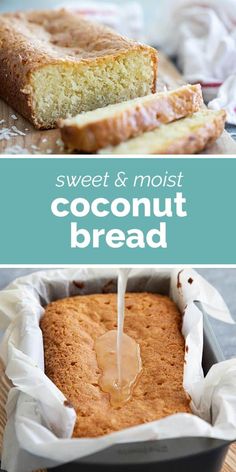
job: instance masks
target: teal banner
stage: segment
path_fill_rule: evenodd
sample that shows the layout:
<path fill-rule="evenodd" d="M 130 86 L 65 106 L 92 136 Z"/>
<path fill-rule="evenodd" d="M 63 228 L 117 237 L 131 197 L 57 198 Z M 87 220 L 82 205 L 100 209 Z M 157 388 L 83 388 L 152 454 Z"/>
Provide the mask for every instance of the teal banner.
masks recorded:
<path fill-rule="evenodd" d="M 225 158 L 216 159 L 178 158 L 148 158 L 143 159 L 127 158 L 85 158 L 0 158 L 0 165 L 0 264 L 194 264 L 236 264 L 236 160 Z"/>

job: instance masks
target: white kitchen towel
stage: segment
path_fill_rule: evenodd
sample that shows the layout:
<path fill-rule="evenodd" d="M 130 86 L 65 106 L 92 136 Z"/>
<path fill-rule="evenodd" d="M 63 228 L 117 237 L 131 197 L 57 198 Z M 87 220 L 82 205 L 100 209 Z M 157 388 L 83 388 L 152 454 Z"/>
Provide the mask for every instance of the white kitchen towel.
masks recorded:
<path fill-rule="evenodd" d="M 143 11 L 140 3 L 134 1 L 119 5 L 118 3 L 94 1 L 88 1 L 78 0 L 76 1 L 66 1 L 58 3 L 57 7 L 64 8 L 74 11 L 79 14 L 82 15 L 89 20 L 101 23 L 114 29 L 124 35 L 136 40 L 143 40 L 144 26 L 143 15 Z"/>
<path fill-rule="evenodd" d="M 227 110 L 227 121 L 236 125 L 236 0 L 179 0 L 175 1 L 171 0 L 169 11 L 164 17 L 165 29 L 163 25 L 161 35 L 156 24 L 156 41 L 163 45 L 168 53 L 176 55 L 186 81 L 192 83 L 200 82 L 203 88 L 204 99 L 209 103 L 210 108 L 216 109 L 223 108 Z"/>

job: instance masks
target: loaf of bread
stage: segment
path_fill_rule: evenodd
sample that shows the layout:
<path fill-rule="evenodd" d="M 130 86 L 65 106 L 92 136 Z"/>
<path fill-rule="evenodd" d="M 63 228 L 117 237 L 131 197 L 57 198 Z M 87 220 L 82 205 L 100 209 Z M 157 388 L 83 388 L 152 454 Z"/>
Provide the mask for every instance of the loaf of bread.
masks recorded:
<path fill-rule="evenodd" d="M 117 154 L 121 155 L 138 154 L 193 154 L 198 153 L 210 146 L 219 138 L 223 131 L 226 118 L 226 114 L 223 110 L 217 111 L 204 109 L 178 121 L 168 124 L 163 125 L 155 130 L 145 133 L 140 136 L 131 139 L 114 147 L 109 147 L 98 152 L 102 154 Z"/>
<path fill-rule="evenodd" d="M 95 340 L 109 330 L 117 329 L 116 306 L 117 299 L 116 294 L 102 294 L 79 296 L 56 301 L 47 306 L 41 322 L 44 343 L 45 363 L 45 370 L 47 375 L 67 397 L 66 406 L 74 405 L 77 416 L 73 437 L 95 437 L 136 425 L 149 422 L 180 412 L 190 412 L 189 400 L 183 388 L 183 376 L 185 345 L 184 339 L 181 333 L 182 317 L 177 307 L 168 297 L 149 293 L 127 293 L 125 299 L 126 310 L 124 331 L 140 345 L 143 369 L 131 399 L 123 406 L 118 409 L 111 406 L 108 395 L 101 390 L 98 384 L 101 372 L 98 367 L 94 346 Z"/>
<path fill-rule="evenodd" d="M 58 119 L 73 116 L 79 113 L 156 92 L 157 60 L 157 51 L 152 48 L 127 39 L 103 26 L 89 22 L 78 15 L 65 10 L 47 10 L 4 14 L 0 15 L 0 96 L 20 113 L 30 120 L 38 128 L 53 128 Z"/>
<path fill-rule="evenodd" d="M 100 149 L 110 146 L 114 146 L 131 138 L 156 128 L 163 124 L 169 123 L 176 120 L 192 114 L 200 109 L 203 105 L 202 91 L 200 85 L 187 85 L 169 92 L 158 93 L 116 104 L 82 114 L 70 119 L 60 121 L 61 135 L 66 147 L 70 150 L 77 150 L 89 153 L 97 152 Z"/>

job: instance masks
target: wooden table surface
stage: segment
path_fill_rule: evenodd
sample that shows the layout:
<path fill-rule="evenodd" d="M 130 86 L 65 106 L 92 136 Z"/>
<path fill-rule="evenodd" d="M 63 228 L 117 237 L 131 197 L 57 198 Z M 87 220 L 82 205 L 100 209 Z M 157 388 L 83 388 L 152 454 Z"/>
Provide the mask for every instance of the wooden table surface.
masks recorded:
<path fill-rule="evenodd" d="M 60 134 L 59 130 L 39 131 L 35 130 L 33 126 L 16 112 L 7 105 L 4 101 L 0 100 L 0 154 L 31 154 L 35 155 L 42 154 L 46 155 L 57 154 L 65 154 L 64 147 L 60 139 Z M 183 78 L 174 65 L 163 55 L 159 53 L 159 69 L 158 90 L 161 91 L 165 87 L 169 89 L 177 88 L 185 83 Z M 236 154 L 236 144 L 229 134 L 225 131 L 219 140 L 210 149 L 206 151 L 206 154 Z"/>
<path fill-rule="evenodd" d="M 222 472 L 236 472 L 236 444 L 234 444 L 230 449 L 230 450 L 227 456 L 225 463 L 223 467 Z M 207 471 L 202 471 L 205 472 L 209 472 Z"/>

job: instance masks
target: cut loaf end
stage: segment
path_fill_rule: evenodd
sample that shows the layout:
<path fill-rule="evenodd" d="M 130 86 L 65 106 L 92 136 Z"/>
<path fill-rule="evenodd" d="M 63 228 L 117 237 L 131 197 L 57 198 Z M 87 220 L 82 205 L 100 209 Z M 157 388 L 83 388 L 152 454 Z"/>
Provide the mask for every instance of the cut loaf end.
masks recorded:
<path fill-rule="evenodd" d="M 58 120 L 65 118 L 72 117 L 80 113 L 106 106 L 110 104 L 119 103 L 137 97 L 142 97 L 155 91 L 154 78 L 154 55 L 147 50 L 143 49 L 120 55 L 113 60 L 108 57 L 95 62 L 78 64 L 74 63 L 68 64 L 58 64 L 41 67 L 32 73 L 31 78 L 30 93 L 33 106 L 33 115 L 34 123 L 37 128 L 53 128 Z"/>

